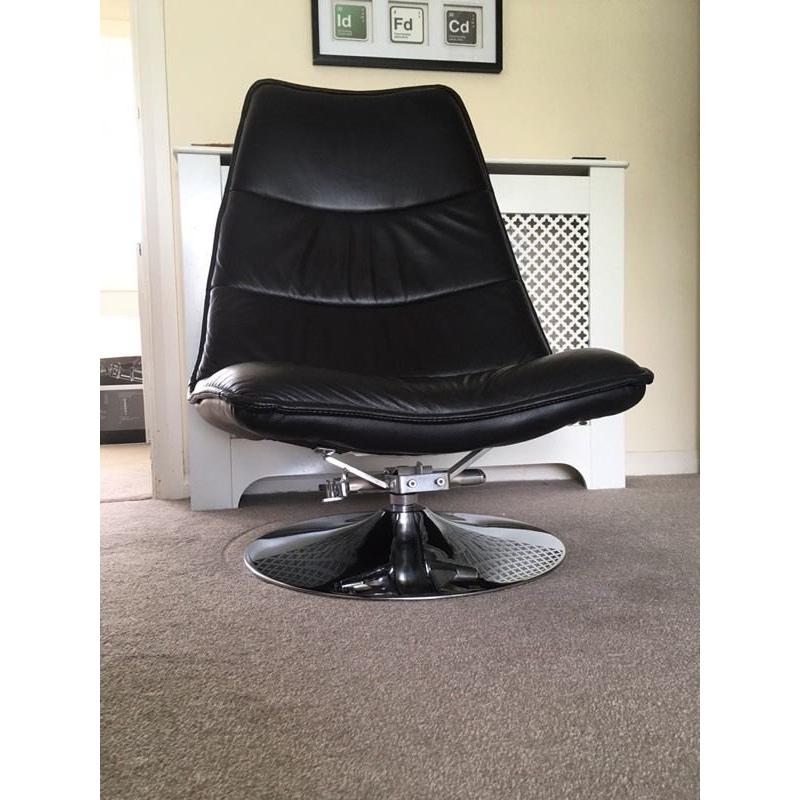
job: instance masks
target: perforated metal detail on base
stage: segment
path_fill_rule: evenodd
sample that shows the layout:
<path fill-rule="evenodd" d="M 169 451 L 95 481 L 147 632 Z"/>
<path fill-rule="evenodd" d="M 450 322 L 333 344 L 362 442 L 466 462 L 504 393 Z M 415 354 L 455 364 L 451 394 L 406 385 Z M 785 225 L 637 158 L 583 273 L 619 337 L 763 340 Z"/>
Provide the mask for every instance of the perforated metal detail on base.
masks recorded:
<path fill-rule="evenodd" d="M 456 596 L 495 590 L 532 580 L 552 570 L 563 560 L 565 553 L 562 543 L 553 535 L 522 523 L 497 517 L 463 514 L 439 514 L 417 506 L 402 510 L 392 507 L 374 514 L 344 515 L 313 520 L 266 534 L 249 545 L 245 554 L 245 564 L 259 577 L 282 586 L 331 596 L 373 599 L 418 599 Z"/>
<path fill-rule="evenodd" d="M 559 564 L 565 555 L 564 546 L 554 535 L 531 528 L 518 532 L 514 529 L 508 529 L 508 520 L 468 515 L 439 515 L 427 512 L 441 526 L 448 525 L 448 540 L 454 549 L 453 560 L 466 563 L 476 568 L 484 579 L 493 583 L 506 584 L 529 580 L 548 572 Z M 476 520 L 477 524 L 470 524 L 471 519 Z"/>
<path fill-rule="evenodd" d="M 523 281 L 534 305 L 553 352 L 589 347 L 589 214 L 506 213 L 502 215 Z"/>
<path fill-rule="evenodd" d="M 273 536 L 259 539 L 248 548 L 248 566 L 259 574 L 267 575 L 275 581 L 305 589 L 309 589 L 332 582 L 342 575 L 355 560 L 357 551 L 382 514 L 378 513 L 329 518 L 337 523 L 328 530 L 320 525 L 325 520 L 317 520 L 282 530 L 282 536 Z"/>

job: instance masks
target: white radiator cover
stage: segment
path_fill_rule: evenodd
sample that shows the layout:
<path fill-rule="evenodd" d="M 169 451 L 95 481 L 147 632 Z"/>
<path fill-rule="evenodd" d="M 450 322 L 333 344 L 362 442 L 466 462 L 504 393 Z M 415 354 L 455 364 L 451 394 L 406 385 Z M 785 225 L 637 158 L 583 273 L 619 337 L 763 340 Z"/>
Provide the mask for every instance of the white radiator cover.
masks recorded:
<path fill-rule="evenodd" d="M 628 163 L 585 159 L 555 160 L 489 159 L 487 163 L 498 202 L 521 273 L 553 351 L 591 346 L 623 351 L 624 207 L 624 171 Z M 262 493 L 313 490 L 324 477 L 331 477 L 330 467 L 313 451 L 288 444 L 237 439 L 206 423 L 187 405 L 185 415 L 191 505 L 194 510 L 235 508 L 246 491 Z M 175 149 L 178 165 L 181 237 L 184 337 L 184 371 L 187 385 L 199 347 L 204 298 L 217 215 L 227 175 L 230 147 L 186 147 Z M 565 465 L 579 472 L 588 489 L 625 487 L 624 418 L 620 415 L 568 427 L 531 441 L 491 450 L 476 466 L 485 469 L 488 480 L 566 476 L 567 470 L 542 472 L 542 465 Z M 351 456 L 363 470 L 373 471 L 409 461 L 409 457 Z M 446 466 L 458 459 L 456 453 L 424 458 L 435 466 Z"/>

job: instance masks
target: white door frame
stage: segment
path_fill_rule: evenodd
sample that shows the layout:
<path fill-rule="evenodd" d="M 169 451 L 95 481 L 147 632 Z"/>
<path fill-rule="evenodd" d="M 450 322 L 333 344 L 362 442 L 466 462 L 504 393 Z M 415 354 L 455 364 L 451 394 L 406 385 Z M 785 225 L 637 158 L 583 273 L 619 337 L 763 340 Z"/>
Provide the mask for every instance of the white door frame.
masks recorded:
<path fill-rule="evenodd" d="M 145 413 L 151 446 L 151 460 L 154 496 L 163 499 L 178 499 L 189 496 L 184 454 L 184 409 L 186 390 L 184 378 L 181 335 L 179 278 L 176 260 L 172 180 L 172 156 L 169 130 L 163 0 L 130 0 L 131 33 L 141 141 L 143 210 L 141 251 L 139 261 L 139 297 Z"/>

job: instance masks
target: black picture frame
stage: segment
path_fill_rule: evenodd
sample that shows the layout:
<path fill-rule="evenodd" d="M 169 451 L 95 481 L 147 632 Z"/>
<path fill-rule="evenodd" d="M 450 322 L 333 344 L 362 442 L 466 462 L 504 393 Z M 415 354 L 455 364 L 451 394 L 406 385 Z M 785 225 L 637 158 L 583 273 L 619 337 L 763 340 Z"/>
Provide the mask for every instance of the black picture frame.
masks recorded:
<path fill-rule="evenodd" d="M 495 62 L 481 62 L 450 60 L 416 59 L 401 59 L 381 57 L 322 54 L 320 50 L 319 23 L 318 11 L 319 7 L 317 0 L 311 0 L 312 28 L 312 61 L 313 65 L 405 69 L 490 73 L 499 74 L 503 68 L 502 11 L 502 0 L 495 0 L 495 21 L 496 25 L 495 38 Z"/>

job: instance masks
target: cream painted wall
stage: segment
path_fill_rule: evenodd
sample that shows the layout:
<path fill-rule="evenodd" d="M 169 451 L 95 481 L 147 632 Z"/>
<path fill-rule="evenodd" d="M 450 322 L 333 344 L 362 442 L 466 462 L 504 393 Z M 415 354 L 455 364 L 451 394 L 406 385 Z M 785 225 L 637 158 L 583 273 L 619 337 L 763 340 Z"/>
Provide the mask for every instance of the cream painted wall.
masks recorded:
<path fill-rule="evenodd" d="M 311 65 L 310 3 L 305 0 L 165 0 L 166 46 L 171 144 L 231 142 L 247 87 L 257 78 L 272 77 L 313 85 L 358 89 L 440 82 L 454 86 L 467 104 L 485 155 L 492 157 L 569 157 L 573 155 L 600 155 L 631 161 L 627 174 L 626 235 L 626 352 L 655 371 L 657 379 L 642 403 L 627 414 L 629 463 L 647 465 L 647 454 L 660 453 L 680 471 L 696 458 L 698 435 L 699 0 L 504 0 L 504 71 L 497 75 L 328 67 Z"/>

